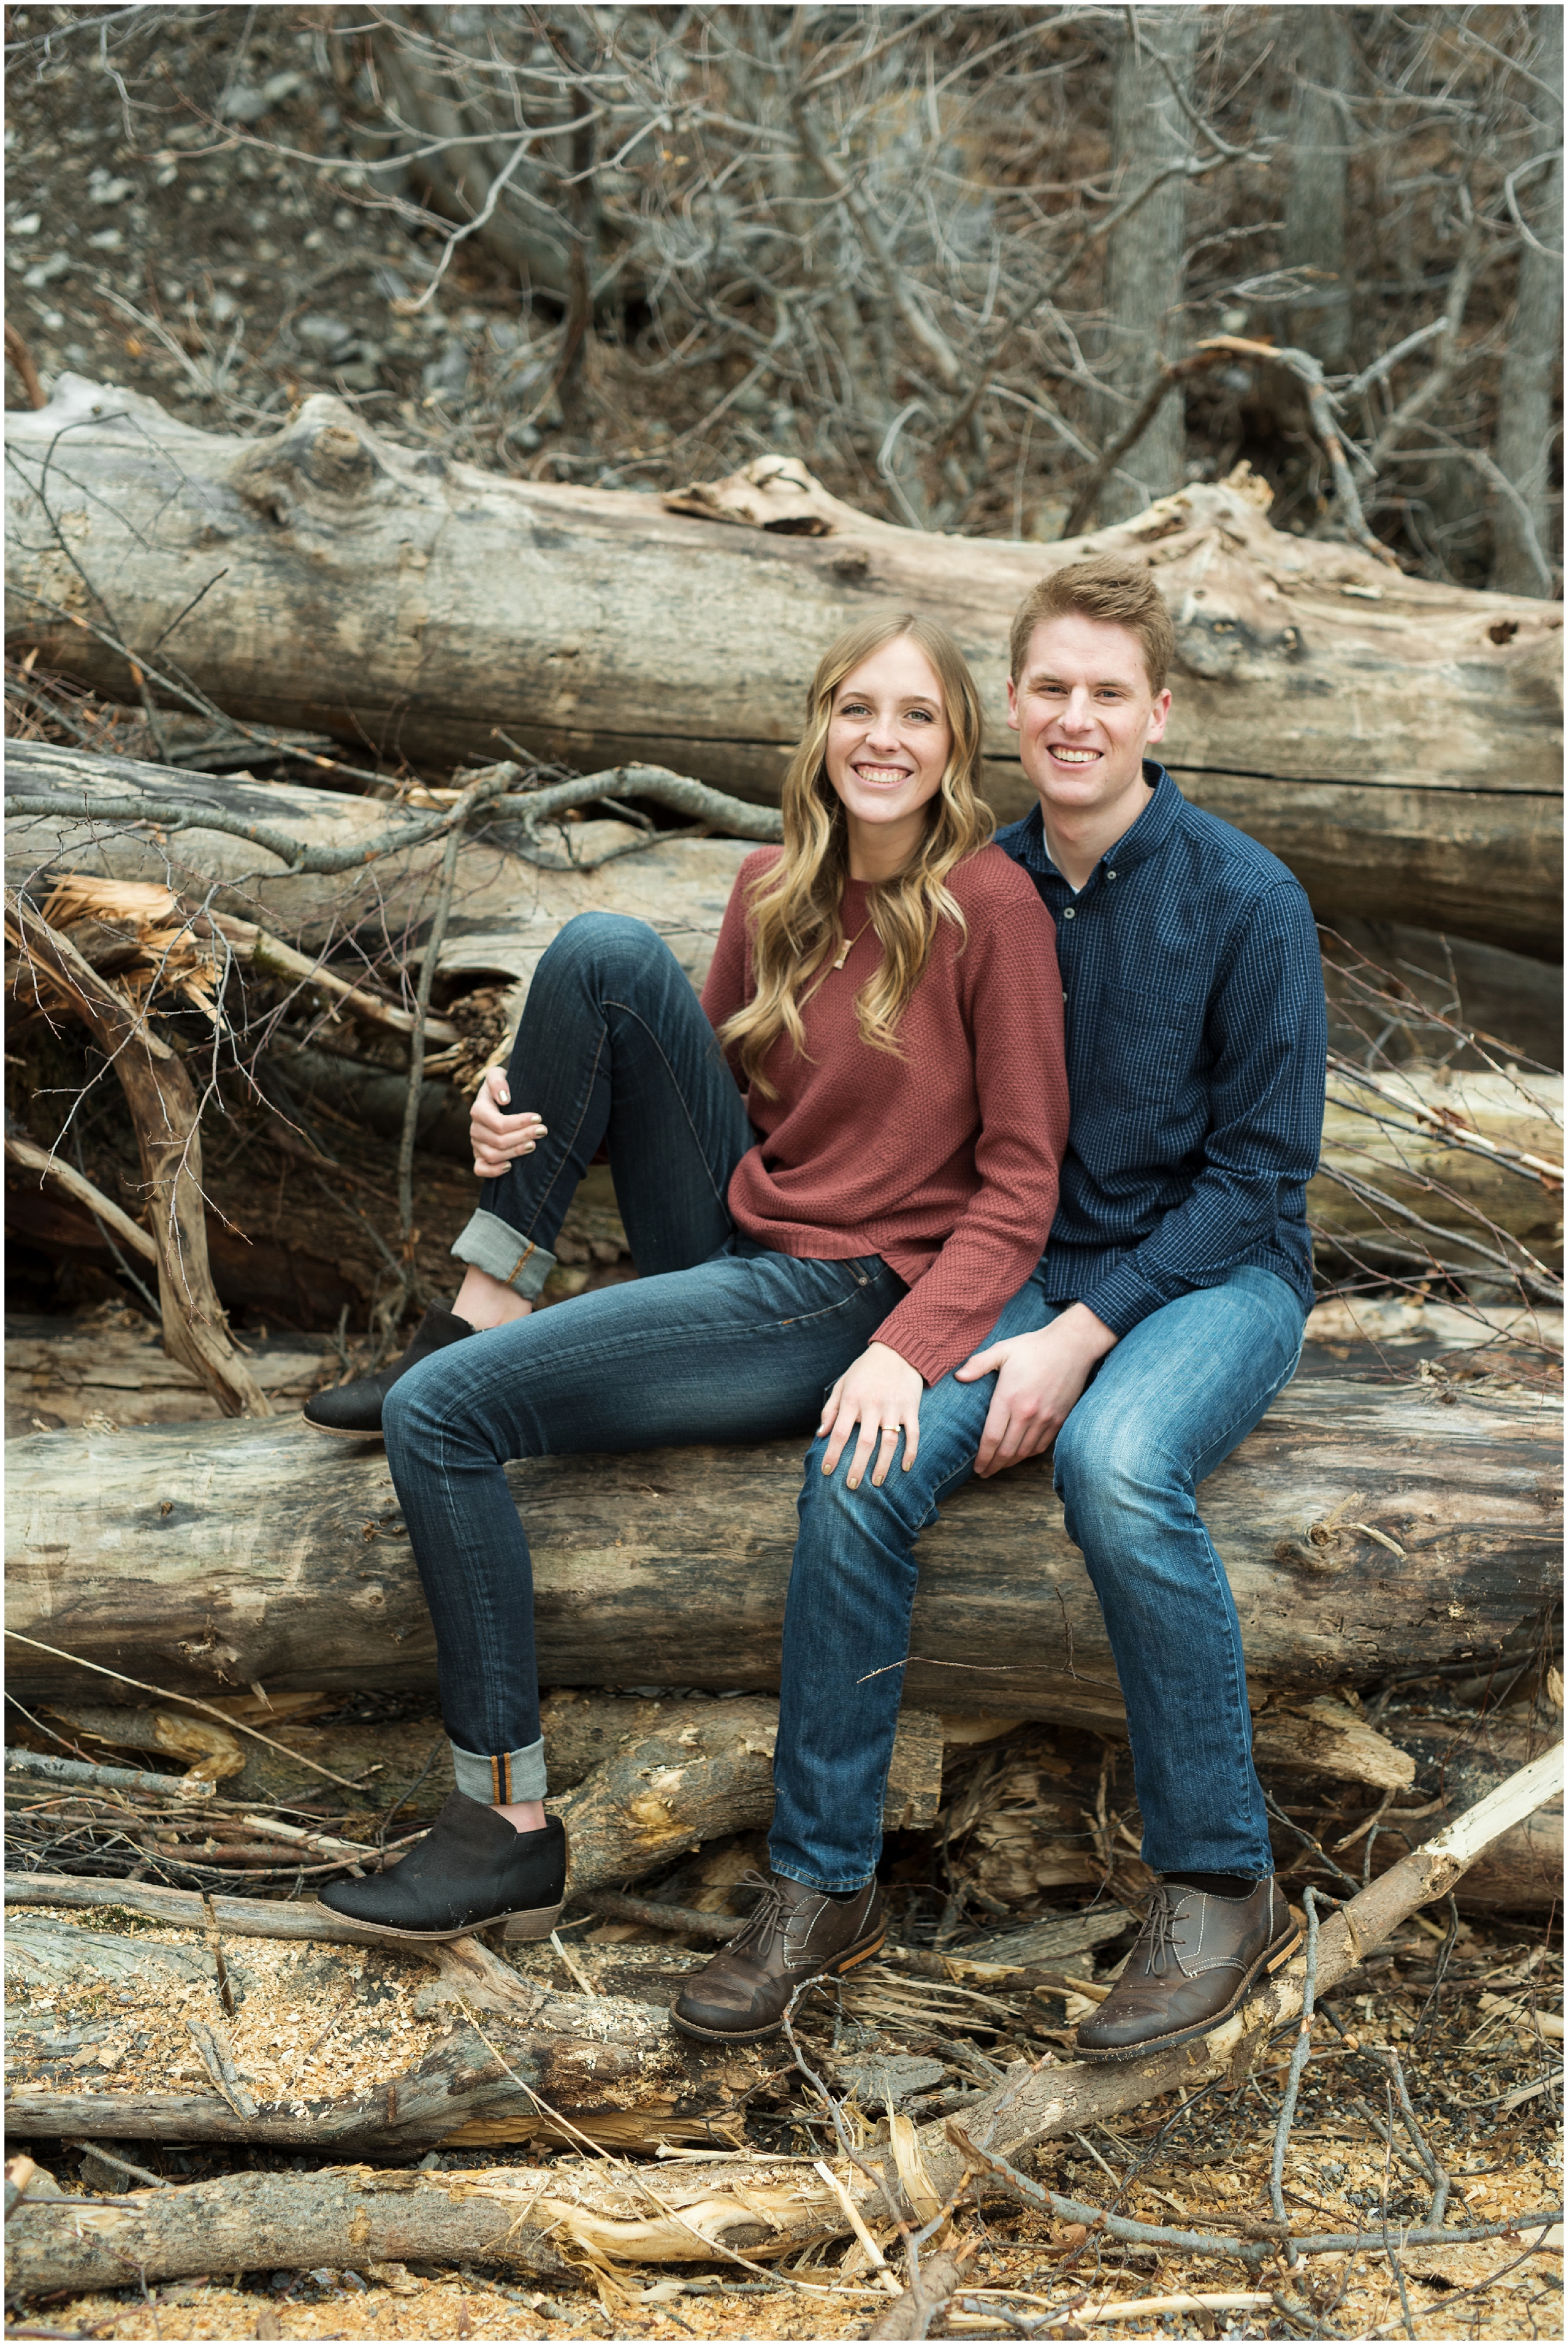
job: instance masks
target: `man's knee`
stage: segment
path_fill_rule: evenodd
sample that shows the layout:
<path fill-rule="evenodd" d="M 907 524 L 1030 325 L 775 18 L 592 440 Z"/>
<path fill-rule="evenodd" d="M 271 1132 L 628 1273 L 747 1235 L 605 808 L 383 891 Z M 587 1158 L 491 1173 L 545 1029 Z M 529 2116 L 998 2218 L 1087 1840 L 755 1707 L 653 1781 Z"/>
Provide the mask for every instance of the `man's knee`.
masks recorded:
<path fill-rule="evenodd" d="M 1149 1436 L 1147 1426 L 1117 1412 L 1088 1410 L 1081 1401 L 1066 1421 L 1055 1444 L 1054 1481 L 1067 1513 L 1070 1536 L 1078 1537 L 1075 1525 L 1084 1527 L 1160 1513 L 1189 1492 L 1181 1464 Z"/>

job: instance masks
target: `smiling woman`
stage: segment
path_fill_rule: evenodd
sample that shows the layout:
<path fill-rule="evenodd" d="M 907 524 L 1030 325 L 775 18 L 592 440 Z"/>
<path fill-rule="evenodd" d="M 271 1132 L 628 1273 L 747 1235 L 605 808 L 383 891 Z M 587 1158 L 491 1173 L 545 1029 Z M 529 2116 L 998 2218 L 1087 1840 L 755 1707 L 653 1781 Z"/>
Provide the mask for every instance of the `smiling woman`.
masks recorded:
<path fill-rule="evenodd" d="M 569 923 L 540 962 L 507 1072 L 481 1094 L 472 1123 L 481 1204 L 453 1250 L 469 1267 L 453 1313 L 436 1311 L 395 1371 L 312 1401 L 307 1416 L 325 1431 L 384 1436 L 435 1629 L 457 1790 L 430 1838 L 391 1873 L 324 1891 L 332 1907 L 393 1937 L 445 1938 L 499 1921 L 517 1936 L 542 1935 L 561 1910 L 565 1852 L 559 1823 L 546 1822 L 529 1547 L 502 1469 L 510 1458 L 810 1436 L 785 1632 L 770 1884 L 741 1936 L 682 1998 L 676 2024 L 719 2041 L 771 2034 L 801 1976 L 838 1974 L 870 1957 L 883 1938 L 875 1868 L 915 1589 L 916 1533 L 972 1468 L 992 1382 L 955 1374 L 979 1346 L 1033 1321 L 1030 1277 L 1052 1222 L 1067 1117 L 1055 932 L 1032 879 L 991 845 L 992 819 L 977 796 L 984 735 L 976 687 L 956 644 L 934 623 L 895 614 L 847 631 L 818 663 L 784 795 L 784 845 L 750 857 L 736 878 L 700 1007 L 669 947 L 642 923 L 592 914 Z M 602 1144 L 640 1277 L 535 1315 L 565 1208 Z"/>
<path fill-rule="evenodd" d="M 944 917 L 962 929 L 962 916 L 945 882 L 950 871 L 990 840 L 993 820 L 975 792 L 984 725 L 973 678 L 946 630 L 908 614 L 865 623 L 844 634 L 817 669 L 807 730 L 787 772 L 783 794 L 787 842 L 784 855 L 761 859 L 749 899 L 754 969 L 748 998 L 720 1029 L 746 1081 L 770 1093 L 762 1061 L 780 1034 L 803 1046 L 800 1004 L 835 970 L 843 969 L 862 936 L 873 929 L 883 958 L 855 999 L 860 1038 L 868 1047 L 888 1051 Z"/>

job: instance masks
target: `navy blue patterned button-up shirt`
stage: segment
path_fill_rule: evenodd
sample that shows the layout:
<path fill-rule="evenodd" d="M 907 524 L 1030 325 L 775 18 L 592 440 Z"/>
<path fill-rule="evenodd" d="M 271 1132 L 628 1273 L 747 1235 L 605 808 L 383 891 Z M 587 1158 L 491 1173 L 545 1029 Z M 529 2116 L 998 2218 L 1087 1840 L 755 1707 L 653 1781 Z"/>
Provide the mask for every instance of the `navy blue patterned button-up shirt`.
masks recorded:
<path fill-rule="evenodd" d="M 1303 888 L 1281 861 L 1233 827 L 1189 805 L 1164 767 L 1144 761 L 1154 796 L 1076 896 L 1047 854 L 1040 809 L 999 832 L 996 843 L 1030 874 L 1055 922 L 1065 1000 L 1071 1125 L 1058 1204 L 1042 1268 L 1047 1296 L 1057 1302 L 1080 1300 L 1119 1336 L 1178 1294 L 1219 1283 L 1238 1266 L 1259 1266 L 1283 1277 L 1311 1307 L 1311 1254 L 1304 1198 L 1320 1148 L 1326 1071 L 1326 1012 L 1314 920 Z"/>

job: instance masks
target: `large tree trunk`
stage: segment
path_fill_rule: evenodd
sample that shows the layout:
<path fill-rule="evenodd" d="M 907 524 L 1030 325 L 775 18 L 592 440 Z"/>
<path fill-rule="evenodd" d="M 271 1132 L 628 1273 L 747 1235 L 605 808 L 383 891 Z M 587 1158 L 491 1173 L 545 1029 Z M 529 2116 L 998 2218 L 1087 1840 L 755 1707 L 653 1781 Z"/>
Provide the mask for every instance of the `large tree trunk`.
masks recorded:
<path fill-rule="evenodd" d="M 871 520 L 819 491 L 798 463 L 763 458 L 744 475 L 677 500 L 521 482 L 380 441 L 338 400 L 314 397 L 275 436 L 252 442 L 190 431 L 143 399 L 66 377 L 47 410 L 11 417 L 12 632 L 56 667 L 126 697 L 134 681 L 82 579 L 110 581 L 117 624 L 157 681 L 156 641 L 222 706 L 259 723 L 301 724 L 441 759 L 494 757 L 498 729 L 585 770 L 646 758 L 763 801 L 775 800 L 815 659 L 840 626 L 887 604 L 924 611 L 951 624 L 973 659 L 994 727 L 987 790 L 1005 817 L 1033 803 L 1001 722 L 1008 620 L 1040 573 L 1101 547 L 1150 563 L 1176 616 L 1179 662 L 1167 753 L 1189 797 L 1280 853 L 1326 914 L 1398 919 L 1551 958 L 1561 952 L 1558 619 L 1540 604 L 1401 579 L 1361 550 L 1276 533 L 1259 511 L 1256 484 L 1193 485 L 1125 525 L 1047 548 L 936 537 Z"/>
<path fill-rule="evenodd" d="M 1558 553 L 1552 525 L 1552 449 L 1555 435 L 1553 401 L 1553 376 L 1562 361 L 1563 283 L 1563 10 L 1548 6 L 1534 13 L 1540 36 L 1533 59 L 1539 117 L 1539 152 L 1551 158 L 1519 191 L 1531 236 L 1520 253 L 1516 299 L 1501 381 L 1493 452 L 1496 464 L 1514 494 L 1497 494 L 1493 517 L 1493 584 L 1500 590 L 1530 596 L 1550 596 Z"/>
<path fill-rule="evenodd" d="M 6 877 L 14 887 L 35 887 L 43 872 L 70 869 L 115 879 L 164 879 L 222 913 L 260 919 L 270 930 L 310 948 L 371 923 L 403 954 L 433 915 L 444 841 L 439 837 L 338 873 L 300 873 L 245 837 L 199 827 L 167 830 L 145 821 L 137 803 L 221 809 L 228 817 L 269 827 L 309 847 L 352 852 L 386 829 L 393 811 L 378 800 L 316 788 L 214 777 L 36 744 L 12 743 L 6 755 Z M 609 910 L 643 919 L 661 931 L 697 985 L 705 974 L 736 872 L 753 846 L 743 840 L 654 836 L 649 844 L 594 868 L 557 870 L 520 851 L 516 827 L 497 818 L 466 838 L 460 849 L 452 908 L 438 964 L 443 974 L 484 973 L 525 982 L 562 924 L 582 910 Z M 584 863 L 641 839 L 629 825 L 606 820 L 572 826 L 572 847 Z M 125 801 L 125 817 L 73 817 L 67 809 L 84 802 Z M 15 816 L 15 802 L 21 798 L 57 800 L 62 811 Z"/>
<path fill-rule="evenodd" d="M 385 1459 L 282 1424 L 154 1428 L 105 1437 L 64 1431 L 14 1444 L 9 1461 L 10 1682 L 20 1697 L 85 1690 L 84 1677 L 59 1652 L 172 1689 L 430 1686 L 433 1639 Z M 1550 1595 L 1560 1459 L 1550 1409 L 1523 1400 L 1454 1401 L 1434 1389 L 1301 1381 L 1288 1388 L 1259 1428 L 1204 1487 L 1202 1505 L 1230 1576 L 1259 1687 L 1316 1690 L 1491 1652 Z M 531 1461 L 508 1469 L 533 1546 L 541 1676 L 553 1684 L 775 1685 L 802 1445 Z M 1102 1622 L 1043 1461 L 957 1493 L 925 1540 L 905 1697 L 1116 1729 L 1121 1710 Z"/>
<path fill-rule="evenodd" d="M 1108 389 L 1096 402 L 1096 423 L 1102 443 L 1113 441 L 1148 392 L 1162 364 L 1179 358 L 1185 336 L 1181 313 L 1189 187 L 1183 168 L 1192 153 L 1192 129 L 1181 101 L 1189 102 L 1200 20 L 1199 10 L 1142 8 L 1129 13 L 1118 39 L 1113 96 L 1113 157 L 1118 202 L 1147 184 L 1153 191 L 1110 232 L 1107 255 L 1107 320 L 1101 371 Z M 1125 521 L 1182 487 L 1185 450 L 1184 406 L 1179 395 L 1168 397 L 1100 491 L 1098 510 L 1108 522 Z"/>

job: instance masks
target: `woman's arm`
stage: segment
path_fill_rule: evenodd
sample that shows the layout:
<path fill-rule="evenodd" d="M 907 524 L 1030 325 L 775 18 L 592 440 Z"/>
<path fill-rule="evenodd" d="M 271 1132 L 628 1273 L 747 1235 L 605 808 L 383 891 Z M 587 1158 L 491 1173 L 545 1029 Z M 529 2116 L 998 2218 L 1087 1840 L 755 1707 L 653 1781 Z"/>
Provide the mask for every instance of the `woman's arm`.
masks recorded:
<path fill-rule="evenodd" d="M 981 1126 L 974 1152 L 978 1186 L 934 1263 L 876 1332 L 876 1341 L 895 1350 L 932 1385 L 972 1355 L 1039 1259 L 1057 1211 L 1058 1166 L 1067 1141 L 1068 1110 L 1060 980 L 1052 921 L 1032 895 L 972 919 L 969 942 L 956 961 L 971 1045 Z"/>

